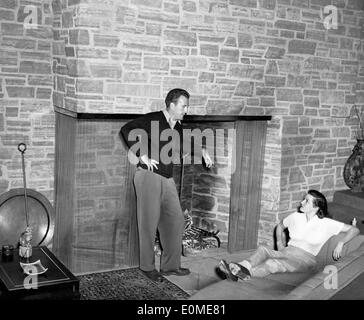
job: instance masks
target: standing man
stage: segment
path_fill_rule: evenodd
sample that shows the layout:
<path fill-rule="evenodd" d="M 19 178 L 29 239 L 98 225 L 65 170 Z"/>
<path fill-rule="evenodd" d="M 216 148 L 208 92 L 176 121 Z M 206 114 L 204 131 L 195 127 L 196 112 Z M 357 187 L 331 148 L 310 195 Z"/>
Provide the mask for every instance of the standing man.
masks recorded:
<path fill-rule="evenodd" d="M 174 156 L 176 148 L 180 159 L 182 154 L 180 150 L 183 144 L 182 120 L 188 109 L 190 95 L 186 90 L 177 88 L 170 91 L 165 98 L 166 110 L 148 113 L 129 122 L 121 128 L 121 134 L 130 150 L 138 159 L 137 169 L 134 178 L 134 183 L 137 201 L 137 214 L 140 254 L 140 268 L 146 276 L 155 281 L 162 281 L 162 275 L 171 275 L 184 276 L 190 273 L 189 269 L 181 267 L 182 239 L 184 227 L 184 218 L 173 176 L 173 160 L 164 152 L 168 146 L 172 146 Z M 155 262 L 154 243 L 157 229 L 159 233 L 162 250 L 160 272 L 155 269 Z M 212 161 L 206 149 L 202 148 L 202 155 L 208 168 L 212 166 Z M 166 134 L 173 139 L 166 139 Z M 135 149 L 136 143 L 141 147 Z"/>

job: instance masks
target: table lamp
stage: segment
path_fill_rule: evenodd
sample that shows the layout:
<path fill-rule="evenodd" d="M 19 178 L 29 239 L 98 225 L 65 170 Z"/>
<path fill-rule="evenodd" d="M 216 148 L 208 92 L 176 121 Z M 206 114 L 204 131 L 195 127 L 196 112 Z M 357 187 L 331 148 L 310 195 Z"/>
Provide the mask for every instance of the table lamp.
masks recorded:
<path fill-rule="evenodd" d="M 32 255 L 32 247 L 31 243 L 32 237 L 32 230 L 29 224 L 28 208 L 27 195 L 26 180 L 25 167 L 24 154 L 27 148 L 26 149 L 26 144 L 22 143 L 18 144 L 18 149 L 21 153 L 22 157 L 22 162 L 23 180 L 24 188 L 25 206 L 26 226 L 25 231 L 22 232 L 20 236 L 19 243 L 19 256 L 23 258 L 30 258 Z"/>

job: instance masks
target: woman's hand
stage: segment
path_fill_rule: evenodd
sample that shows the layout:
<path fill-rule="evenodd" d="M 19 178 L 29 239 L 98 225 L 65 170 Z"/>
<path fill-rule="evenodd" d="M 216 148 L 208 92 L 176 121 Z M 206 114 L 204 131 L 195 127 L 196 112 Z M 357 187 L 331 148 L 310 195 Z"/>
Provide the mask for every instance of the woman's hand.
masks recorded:
<path fill-rule="evenodd" d="M 344 243 L 340 241 L 339 241 L 336 247 L 333 252 L 333 256 L 334 260 L 338 260 L 341 256 L 343 248 Z"/>
<path fill-rule="evenodd" d="M 342 230 L 340 231 L 345 233 L 345 235 L 340 242 L 339 241 L 333 253 L 333 258 L 336 260 L 338 260 L 341 256 L 343 248 L 343 245 L 352 239 L 360 233 L 359 229 L 358 228 L 351 225 L 345 224 L 344 223 Z"/>

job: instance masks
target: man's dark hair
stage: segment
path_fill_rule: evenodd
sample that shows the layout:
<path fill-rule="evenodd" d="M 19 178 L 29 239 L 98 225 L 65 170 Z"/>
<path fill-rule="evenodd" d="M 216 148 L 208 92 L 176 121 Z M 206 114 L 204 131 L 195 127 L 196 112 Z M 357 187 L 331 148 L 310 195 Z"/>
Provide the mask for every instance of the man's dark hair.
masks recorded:
<path fill-rule="evenodd" d="M 330 218 L 330 215 L 328 211 L 327 201 L 324 195 L 318 191 L 312 189 L 307 192 L 307 193 L 311 195 L 314 199 L 313 200 L 313 204 L 314 206 L 319 208 L 317 212 L 317 216 L 321 219 L 325 217 Z"/>
<path fill-rule="evenodd" d="M 190 96 L 190 95 L 186 90 L 178 88 L 176 88 L 169 91 L 165 99 L 165 103 L 168 110 L 171 102 L 176 103 L 178 100 L 180 96 L 185 96 L 188 100 Z"/>

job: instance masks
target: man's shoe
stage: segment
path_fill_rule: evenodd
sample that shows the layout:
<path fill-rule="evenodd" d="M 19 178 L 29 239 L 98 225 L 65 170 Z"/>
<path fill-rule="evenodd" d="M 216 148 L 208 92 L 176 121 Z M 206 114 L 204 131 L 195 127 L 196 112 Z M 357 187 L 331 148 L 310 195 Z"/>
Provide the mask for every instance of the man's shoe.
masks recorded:
<path fill-rule="evenodd" d="M 162 276 L 157 270 L 147 271 L 141 270 L 143 273 L 145 275 L 150 279 L 157 282 L 161 282 L 163 281 L 163 277 Z"/>
<path fill-rule="evenodd" d="M 162 271 L 161 269 L 160 274 L 161 274 L 165 276 L 173 275 L 180 276 L 184 276 L 190 274 L 190 270 L 186 268 L 178 268 L 178 269 L 167 271 Z"/>

